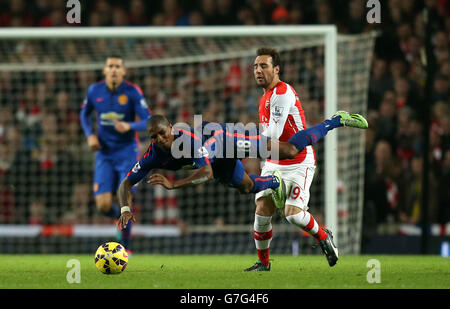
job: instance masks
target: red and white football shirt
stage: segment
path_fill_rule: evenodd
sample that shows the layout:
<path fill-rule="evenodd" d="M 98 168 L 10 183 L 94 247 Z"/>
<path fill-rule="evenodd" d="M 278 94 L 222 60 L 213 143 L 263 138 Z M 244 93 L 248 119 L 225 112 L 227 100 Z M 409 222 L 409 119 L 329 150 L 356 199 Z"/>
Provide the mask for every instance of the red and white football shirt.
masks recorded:
<path fill-rule="evenodd" d="M 280 81 L 275 87 L 265 93 L 260 100 L 259 105 L 259 118 L 264 130 L 262 134 L 268 137 L 279 140 L 286 143 L 295 133 L 306 128 L 306 122 L 303 108 L 297 94 L 292 86 L 284 82 Z M 308 146 L 303 150 L 293 159 L 277 160 L 267 159 L 266 162 L 281 165 L 290 165 L 303 163 L 309 165 L 316 165 L 315 154 L 312 146 Z"/>

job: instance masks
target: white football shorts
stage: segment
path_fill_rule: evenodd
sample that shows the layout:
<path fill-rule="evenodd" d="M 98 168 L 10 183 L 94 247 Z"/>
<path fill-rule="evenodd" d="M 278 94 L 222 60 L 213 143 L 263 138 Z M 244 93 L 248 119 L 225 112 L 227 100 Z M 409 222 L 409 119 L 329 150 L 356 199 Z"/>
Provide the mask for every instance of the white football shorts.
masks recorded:
<path fill-rule="evenodd" d="M 286 201 L 285 205 L 288 205 L 298 207 L 305 211 L 308 210 L 308 204 L 310 196 L 310 188 L 314 175 L 315 169 L 316 167 L 312 165 L 299 164 L 287 165 L 281 165 L 265 162 L 261 172 L 261 176 L 267 176 L 272 175 L 274 171 L 278 170 L 280 172 L 286 187 Z M 271 195 L 273 189 L 266 189 L 255 194 L 255 202 L 261 197 Z"/>

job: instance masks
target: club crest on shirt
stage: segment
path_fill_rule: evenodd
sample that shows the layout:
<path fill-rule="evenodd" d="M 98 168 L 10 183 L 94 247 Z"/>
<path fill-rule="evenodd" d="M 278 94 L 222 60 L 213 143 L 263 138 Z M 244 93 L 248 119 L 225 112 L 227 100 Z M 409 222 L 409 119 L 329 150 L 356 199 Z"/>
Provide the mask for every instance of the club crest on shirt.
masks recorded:
<path fill-rule="evenodd" d="M 127 95 L 123 94 L 119 96 L 118 99 L 119 104 L 123 105 L 127 104 L 128 100 L 128 99 Z"/>

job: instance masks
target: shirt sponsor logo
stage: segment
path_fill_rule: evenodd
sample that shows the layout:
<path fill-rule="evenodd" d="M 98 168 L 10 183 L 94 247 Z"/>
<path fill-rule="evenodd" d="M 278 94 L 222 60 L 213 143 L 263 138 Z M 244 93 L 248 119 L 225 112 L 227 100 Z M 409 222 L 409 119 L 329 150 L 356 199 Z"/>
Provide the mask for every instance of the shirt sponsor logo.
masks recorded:
<path fill-rule="evenodd" d="M 114 112 L 107 112 L 109 113 L 104 113 L 100 114 L 100 124 L 102 125 L 109 126 L 113 126 L 115 125 L 115 121 L 120 121 L 124 119 L 125 115 Z"/>

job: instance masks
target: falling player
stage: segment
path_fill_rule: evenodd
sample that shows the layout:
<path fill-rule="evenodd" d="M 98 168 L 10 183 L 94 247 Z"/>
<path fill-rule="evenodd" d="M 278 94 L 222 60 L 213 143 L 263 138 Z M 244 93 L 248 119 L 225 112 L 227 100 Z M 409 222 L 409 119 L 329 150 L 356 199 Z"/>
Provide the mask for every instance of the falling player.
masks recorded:
<path fill-rule="evenodd" d="M 187 127 L 172 126 L 166 118 L 160 115 L 153 115 L 148 122 L 148 132 L 152 140 L 148 150 L 140 161 L 130 171 L 119 187 L 119 199 L 122 215 L 119 220 L 119 228 L 125 228 L 130 220 L 134 222 L 134 217 L 129 206 L 132 202 L 131 188 L 140 181 L 150 172 L 154 169 L 178 170 L 187 167 L 198 169 L 195 173 L 183 179 L 172 182 L 162 175 L 158 174 L 152 174 L 148 182 L 155 185 L 159 184 L 168 189 L 173 189 L 200 184 L 213 179 L 234 188 L 244 193 L 255 193 L 271 188 L 272 195 L 279 208 L 285 203 L 285 190 L 279 173 L 275 171 L 273 175 L 259 176 L 246 173 L 243 165 L 239 158 L 251 154 L 261 157 L 276 156 L 281 159 L 294 158 L 307 146 L 315 143 L 326 135 L 328 131 L 344 125 L 356 127 L 367 127 L 367 123 L 361 116 L 339 111 L 330 119 L 320 124 L 297 133 L 287 142 L 280 142 L 276 140 L 267 138 L 254 132 L 235 130 L 224 124 L 203 122 L 200 130 Z M 227 153 L 231 156 L 223 156 Z"/>
<path fill-rule="evenodd" d="M 126 73 L 122 58 L 118 56 L 107 57 L 103 72 L 106 79 L 90 86 L 80 113 L 80 120 L 89 146 L 92 151 L 96 151 L 96 159 L 93 183 L 93 188 L 97 209 L 104 215 L 117 220 L 120 216 L 119 206 L 113 202 L 113 196 L 122 180 L 139 157 L 137 131 L 145 130 L 147 121 L 151 115 L 140 88 L 124 79 Z M 127 250 L 130 250 L 131 224 L 126 229 L 122 230 L 119 236 L 119 240 Z M 96 110 L 98 127 L 96 133 L 92 126 L 91 113 Z M 136 115 L 140 120 L 136 122 Z"/>

